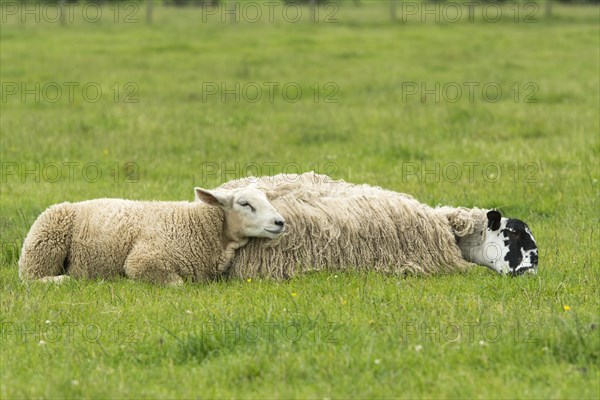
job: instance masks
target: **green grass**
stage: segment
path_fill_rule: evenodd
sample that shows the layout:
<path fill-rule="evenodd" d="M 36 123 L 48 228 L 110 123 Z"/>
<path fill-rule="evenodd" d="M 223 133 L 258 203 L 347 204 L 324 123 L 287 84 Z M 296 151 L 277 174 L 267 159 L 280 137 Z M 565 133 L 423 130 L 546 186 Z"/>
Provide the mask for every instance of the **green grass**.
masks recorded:
<path fill-rule="evenodd" d="M 217 18 L 203 23 L 199 8 L 169 9 L 157 4 L 152 27 L 143 23 L 144 9 L 137 12 L 138 23 L 86 22 L 79 18 L 70 25 L 21 23 L 13 16 L 2 22 L 0 59 L 2 84 L 0 236 L 1 350 L 0 398 L 179 398 L 268 397 L 321 398 L 369 397 L 488 398 L 597 398 L 600 394 L 600 324 L 598 218 L 600 71 L 598 7 L 554 7 L 552 18 L 537 13 L 537 24 L 513 23 L 510 17 L 493 24 L 478 17 L 473 23 L 389 22 L 386 3 L 364 3 L 362 7 L 342 6 L 336 16 L 338 23 L 285 22 L 223 23 Z M 38 214 L 52 203 L 102 197 L 173 200 L 191 199 L 193 186 L 213 187 L 239 175 L 312 169 L 354 182 L 364 182 L 411 194 L 427 203 L 495 208 L 529 222 L 541 250 L 538 277 L 504 278 L 478 266 L 468 273 L 428 277 L 317 273 L 280 282 L 252 279 L 168 288 L 124 280 L 105 282 L 76 281 L 60 286 L 19 283 L 16 265 L 22 240 Z M 219 95 L 203 97 L 203 83 L 241 87 L 253 82 L 266 89 L 265 82 L 298 83 L 304 92 L 299 102 L 286 102 L 278 88 L 273 101 L 221 100 Z M 53 104 L 42 93 L 40 101 L 7 94 L 8 84 L 34 84 L 95 83 L 103 89 L 99 102 L 86 102 L 80 91 Z M 432 87 L 471 82 L 500 85 L 504 94 L 496 103 L 464 95 L 455 103 L 420 92 L 409 97 L 405 89 L 414 82 Z M 136 103 L 124 102 L 134 87 Z M 536 103 L 524 102 L 534 88 Z M 333 91 L 337 103 L 324 102 Z M 321 91 L 314 102 L 315 82 Z"/>

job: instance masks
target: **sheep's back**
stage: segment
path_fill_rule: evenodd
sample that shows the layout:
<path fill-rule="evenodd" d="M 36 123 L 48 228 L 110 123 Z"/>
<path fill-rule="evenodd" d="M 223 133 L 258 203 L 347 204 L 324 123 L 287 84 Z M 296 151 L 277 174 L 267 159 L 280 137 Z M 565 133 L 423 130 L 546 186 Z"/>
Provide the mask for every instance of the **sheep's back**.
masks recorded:
<path fill-rule="evenodd" d="M 312 173 L 298 175 L 278 175 L 274 177 L 260 178 L 257 183 L 259 188 L 265 190 L 271 202 L 287 221 L 288 234 L 276 240 L 252 239 L 247 246 L 238 251 L 230 269 L 230 275 L 242 277 L 253 276 L 286 277 L 302 271 L 319 270 L 355 270 L 366 269 L 397 273 L 409 272 L 426 274 L 435 272 L 463 270 L 469 265 L 462 258 L 453 233 L 446 219 L 428 206 L 420 203 L 410 196 L 367 185 L 354 185 Z M 222 186 L 229 188 L 238 187 L 246 183 L 242 181 L 233 181 Z"/>

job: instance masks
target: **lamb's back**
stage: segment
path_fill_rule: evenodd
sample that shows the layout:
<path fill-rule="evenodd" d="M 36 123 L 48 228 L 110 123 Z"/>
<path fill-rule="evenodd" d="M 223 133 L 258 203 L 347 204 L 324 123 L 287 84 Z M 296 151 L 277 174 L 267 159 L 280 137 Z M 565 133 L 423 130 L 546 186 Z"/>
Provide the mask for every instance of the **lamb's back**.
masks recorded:
<path fill-rule="evenodd" d="M 195 274 L 194 267 L 200 262 L 199 257 L 206 257 L 205 252 L 215 252 L 215 247 L 220 245 L 220 238 L 217 234 L 222 226 L 222 217 L 217 209 L 196 203 L 182 202 L 156 202 L 115 199 L 97 199 L 72 204 L 76 215 L 73 230 L 71 251 L 68 257 L 68 273 L 76 277 L 99 278 L 125 274 L 124 266 L 127 258 L 134 249 L 142 247 L 173 259 L 173 265 L 183 269 L 184 274 Z"/>

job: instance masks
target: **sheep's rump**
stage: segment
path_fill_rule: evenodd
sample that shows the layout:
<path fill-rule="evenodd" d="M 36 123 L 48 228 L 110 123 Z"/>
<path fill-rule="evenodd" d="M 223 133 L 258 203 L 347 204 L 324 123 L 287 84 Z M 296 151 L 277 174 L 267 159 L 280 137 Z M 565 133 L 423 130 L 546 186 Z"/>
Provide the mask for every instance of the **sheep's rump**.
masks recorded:
<path fill-rule="evenodd" d="M 425 274 L 463 270 L 470 265 L 462 257 L 453 232 L 446 218 L 432 208 L 419 202 L 410 196 L 367 185 L 357 185 L 311 173 L 299 175 L 279 175 L 272 177 L 262 177 L 257 180 L 257 187 L 265 191 L 270 201 L 286 220 L 287 233 L 276 240 L 251 239 L 248 245 L 238 251 L 229 268 L 229 275 L 236 277 L 260 276 L 278 278 L 285 278 L 301 272 L 327 270 L 339 271 L 350 270 L 374 270 L 392 273 L 412 273 Z M 246 179 L 225 183 L 222 188 L 231 189 L 249 184 Z"/>

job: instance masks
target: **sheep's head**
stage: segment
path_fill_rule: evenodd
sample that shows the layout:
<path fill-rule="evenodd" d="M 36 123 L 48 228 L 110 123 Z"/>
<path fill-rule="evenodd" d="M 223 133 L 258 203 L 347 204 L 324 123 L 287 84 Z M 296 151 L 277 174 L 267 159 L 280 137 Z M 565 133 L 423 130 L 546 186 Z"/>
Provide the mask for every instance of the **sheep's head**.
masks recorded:
<path fill-rule="evenodd" d="M 500 212 L 492 210 L 486 213 L 487 221 L 487 226 L 477 230 L 471 234 L 460 237 L 458 243 L 465 259 L 490 268 L 501 274 L 520 275 L 524 273 L 537 273 L 538 259 L 538 252 L 536 242 L 527 224 L 520 220 L 516 219 L 503 218 Z"/>
<path fill-rule="evenodd" d="M 251 185 L 238 189 L 228 190 L 220 189 L 211 191 L 195 187 L 196 198 L 209 205 L 219 207 L 225 211 L 226 236 L 230 239 L 236 241 L 252 237 L 275 238 L 285 231 L 285 221 L 268 200 L 265 193 Z"/>

